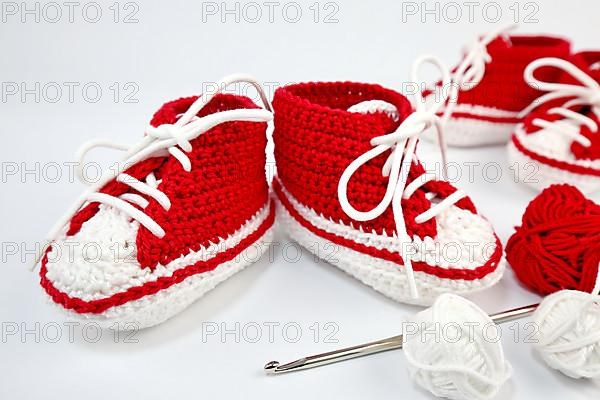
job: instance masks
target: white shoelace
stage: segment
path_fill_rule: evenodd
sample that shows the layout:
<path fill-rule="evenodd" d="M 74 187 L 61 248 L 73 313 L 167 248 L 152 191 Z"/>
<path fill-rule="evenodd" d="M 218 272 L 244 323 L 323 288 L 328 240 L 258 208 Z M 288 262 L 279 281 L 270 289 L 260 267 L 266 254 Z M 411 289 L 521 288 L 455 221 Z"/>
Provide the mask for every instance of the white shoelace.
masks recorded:
<path fill-rule="evenodd" d="M 499 28 L 477 39 L 471 44 L 466 47 L 465 57 L 452 74 L 450 84 L 447 104 L 443 116 L 444 121 L 451 116 L 454 109 L 457 103 L 460 90 L 467 91 L 472 89 L 478 85 L 485 75 L 486 65 L 492 61 L 492 57 L 488 52 L 487 47 L 490 43 L 500 36 L 504 35 L 518 26 L 517 24 L 511 24 Z M 442 92 L 446 89 L 442 84 Z"/>
<path fill-rule="evenodd" d="M 555 131 L 586 147 L 591 146 L 591 141 L 580 133 L 580 127 L 585 126 L 593 132 L 598 133 L 598 125 L 595 120 L 571 109 L 575 106 L 591 106 L 594 114 L 600 117 L 600 84 L 586 73 L 571 63 L 562 59 L 554 58 L 541 58 L 530 63 L 526 68 L 524 74 L 525 80 L 532 87 L 548 92 L 537 99 L 521 112 L 520 116 L 524 117 L 536 108 L 547 102 L 562 98 L 570 98 L 561 106 L 548 109 L 547 113 L 564 117 L 553 122 L 539 118 L 533 119 L 532 124 L 540 128 Z M 535 70 L 544 67 L 554 67 L 562 70 L 578 81 L 582 85 L 549 82 L 541 81 L 534 77 Z"/>
<path fill-rule="evenodd" d="M 408 234 L 402 207 L 401 200 L 410 198 L 416 191 L 428 182 L 435 179 L 435 175 L 430 173 L 424 173 L 407 185 L 410 168 L 416 160 L 416 147 L 418 136 L 430 126 L 434 126 L 437 132 L 444 165 L 446 164 L 446 150 L 444 145 L 441 118 L 436 114 L 446 101 L 445 98 L 428 108 L 423 101 L 421 93 L 417 92 L 414 97 L 416 110 L 403 121 L 394 132 L 373 138 L 370 143 L 373 147 L 350 163 L 344 171 L 338 183 L 338 198 L 343 211 L 351 218 L 357 221 L 369 221 L 381 216 L 390 205 L 392 206 L 397 237 L 404 243 L 412 246 L 413 240 Z M 369 211 L 359 211 L 352 206 L 348 199 L 348 183 L 355 172 L 363 165 L 387 151 L 390 153 L 382 169 L 382 175 L 388 178 L 387 188 L 384 196 L 380 203 Z M 457 191 L 415 218 L 415 222 L 423 223 L 433 218 L 466 196 L 463 192 Z M 442 80 L 445 85 L 450 82 L 449 70 L 434 56 L 423 56 L 416 60 L 413 65 L 411 74 L 413 83 L 419 82 L 418 71 L 423 64 L 430 63 L 438 68 L 442 75 Z M 410 257 L 404 251 L 403 258 L 409 285 L 411 296 L 417 299 L 418 293 Z M 435 195 L 428 198 L 433 202 Z"/>
<path fill-rule="evenodd" d="M 131 146 L 119 144 L 109 140 L 93 140 L 83 145 L 78 152 L 79 162 L 77 173 L 80 179 L 90 186 L 58 221 L 47 236 L 46 242 L 35 261 L 33 268 L 39 262 L 47 247 L 53 242 L 75 214 L 86 204 L 95 202 L 108 205 L 126 214 L 146 228 L 157 237 L 162 238 L 165 234 L 164 229 L 146 213 L 135 206 L 144 208 L 150 203 L 142 195 L 154 199 L 164 210 L 169 210 L 171 203 L 167 195 L 158 189 L 159 182 L 151 172 L 143 182 L 125 173 L 126 169 L 144 160 L 155 157 L 173 156 L 188 173 L 191 169 L 191 162 L 187 154 L 192 151 L 191 141 L 219 124 L 235 121 L 266 122 L 272 120 L 272 108 L 262 87 L 254 78 L 243 75 L 230 75 L 217 83 L 217 90 L 202 94 L 174 124 L 164 124 L 157 127 L 148 126 L 145 131 L 146 135 L 137 143 Z M 222 111 L 197 118 L 197 113 L 201 110 L 218 94 L 222 92 L 230 85 L 237 83 L 248 83 L 254 86 L 258 92 L 266 109 L 239 109 Z M 115 168 L 106 171 L 98 182 L 91 184 L 82 174 L 83 160 L 88 152 L 96 147 L 108 147 L 126 152 L 121 162 L 117 163 Z M 137 193 L 127 193 L 118 197 L 98 192 L 116 176 L 116 181 L 127 185 Z"/>

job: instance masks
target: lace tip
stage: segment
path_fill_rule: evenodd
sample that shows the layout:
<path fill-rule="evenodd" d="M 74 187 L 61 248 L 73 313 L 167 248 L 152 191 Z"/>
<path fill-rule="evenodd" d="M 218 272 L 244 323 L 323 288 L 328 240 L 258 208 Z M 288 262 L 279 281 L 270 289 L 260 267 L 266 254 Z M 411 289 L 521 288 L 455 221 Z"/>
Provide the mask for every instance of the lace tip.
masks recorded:
<path fill-rule="evenodd" d="M 30 264 L 27 269 L 28 269 L 29 272 L 33 273 L 36 269 L 36 268 L 40 262 L 40 257 L 36 256 L 36 258 L 33 263 Z"/>
<path fill-rule="evenodd" d="M 418 290 L 415 282 L 413 278 L 409 284 L 409 288 L 411 299 L 419 299 L 420 296 L 419 295 Z"/>
<path fill-rule="evenodd" d="M 33 272 L 37 269 L 36 268 L 41 262 L 43 258 L 45 253 L 49 247 L 49 243 L 48 243 L 42 247 L 39 252 L 36 252 L 35 257 L 32 263 L 27 268 L 29 272 Z"/>

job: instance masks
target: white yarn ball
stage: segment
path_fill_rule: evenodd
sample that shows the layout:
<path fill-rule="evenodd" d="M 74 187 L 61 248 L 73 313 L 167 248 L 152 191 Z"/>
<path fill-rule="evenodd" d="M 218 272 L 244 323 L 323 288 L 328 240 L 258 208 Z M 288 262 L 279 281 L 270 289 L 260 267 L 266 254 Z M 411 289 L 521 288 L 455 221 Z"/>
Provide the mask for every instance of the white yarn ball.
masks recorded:
<path fill-rule="evenodd" d="M 600 378 L 600 296 L 584 292 L 572 290 L 562 290 L 546 297 L 536 309 L 533 318 L 537 331 L 535 337 L 536 341 L 534 345 L 548 365 L 573 378 Z"/>
<path fill-rule="evenodd" d="M 463 399 L 474 400 L 489 399 L 496 395 L 503 384 L 511 375 L 511 365 L 506 361 L 500 341 L 493 329 L 488 328 L 495 324 L 486 313 L 473 303 L 459 296 L 451 294 L 445 294 L 438 297 L 431 307 L 415 315 L 411 321 L 405 325 L 405 331 L 411 334 L 405 335 L 403 348 L 409 365 L 410 376 L 421 386 L 437 396 L 453 399 Z M 437 331 L 440 335 L 433 335 Z"/>

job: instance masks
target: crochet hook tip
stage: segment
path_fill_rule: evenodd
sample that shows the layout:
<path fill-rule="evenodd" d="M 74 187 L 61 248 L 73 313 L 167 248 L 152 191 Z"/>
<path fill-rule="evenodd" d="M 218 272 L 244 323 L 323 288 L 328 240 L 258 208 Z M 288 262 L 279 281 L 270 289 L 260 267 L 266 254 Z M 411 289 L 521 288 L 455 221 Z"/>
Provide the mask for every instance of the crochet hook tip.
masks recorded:
<path fill-rule="evenodd" d="M 277 361 L 271 361 L 267 363 L 266 363 L 264 367 L 265 372 L 268 374 L 273 374 L 279 372 L 278 369 L 278 368 L 280 365 L 281 364 Z"/>
<path fill-rule="evenodd" d="M 264 367 L 265 372 L 270 375 L 277 374 L 311 368 L 311 364 L 307 362 L 307 358 L 302 358 L 282 365 L 277 361 L 271 361 L 267 363 Z"/>

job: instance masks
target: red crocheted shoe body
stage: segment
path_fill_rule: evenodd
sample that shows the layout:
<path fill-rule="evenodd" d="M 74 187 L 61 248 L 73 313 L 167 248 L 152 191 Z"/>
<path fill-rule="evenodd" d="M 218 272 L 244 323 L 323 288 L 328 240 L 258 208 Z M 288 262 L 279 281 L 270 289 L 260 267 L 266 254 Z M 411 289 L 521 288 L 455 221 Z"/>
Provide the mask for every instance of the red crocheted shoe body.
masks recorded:
<path fill-rule="evenodd" d="M 536 105 L 542 98 L 533 103 L 523 122 L 516 127 L 508 145 L 509 158 L 512 166 L 518 167 L 520 181 L 540 190 L 552 184 L 566 183 L 574 186 L 584 193 L 590 193 L 600 189 L 600 51 L 595 51 L 577 53 L 567 62 L 549 60 L 555 70 L 563 73 L 554 81 L 541 82 L 542 88 L 545 83 L 550 84 L 549 89 L 556 83 L 564 86 L 555 90 L 550 90 L 547 95 L 554 95 L 546 102 Z M 546 64 L 538 68 L 550 68 Z M 543 65 L 545 60 L 539 60 Z"/>
<path fill-rule="evenodd" d="M 274 219 L 274 207 L 270 202 L 265 170 L 266 122 L 229 121 L 216 124 L 189 141 L 190 148 L 177 150 L 173 147 L 131 165 L 120 175 L 106 184 L 75 213 L 59 235 L 49 246 L 43 258 L 40 273 L 42 287 L 56 305 L 73 315 L 84 316 L 106 326 L 123 325 L 121 329 L 142 328 L 160 323 L 179 312 L 216 285 L 250 264 L 267 248 Z M 179 130 L 190 126 L 177 127 L 176 122 L 198 98 L 190 97 L 166 103 L 154 116 L 150 124 L 159 131 L 160 140 L 169 140 L 172 130 L 174 141 L 186 147 Z M 249 98 L 226 94 L 217 94 L 191 120 L 200 123 L 229 110 L 259 110 Z M 131 205 L 155 222 L 163 232 L 158 236 L 132 216 Z M 124 175 L 144 183 L 139 191 L 124 183 Z M 93 199 L 108 198 L 119 204 L 130 203 L 119 207 Z M 251 249 L 251 256 L 244 256 Z"/>
<path fill-rule="evenodd" d="M 465 197 L 435 217 L 419 223 L 421 214 L 458 191 L 450 183 L 440 180 L 431 180 L 402 201 L 403 216 L 410 243 L 399 240 L 392 208 L 372 220 L 360 222 L 347 215 L 338 199 L 340 178 L 349 164 L 371 149 L 371 139 L 392 132 L 413 110 L 405 96 L 377 85 L 342 82 L 332 83 L 309 83 L 286 86 L 276 91 L 273 103 L 275 114 L 275 154 L 278 170 L 274 185 L 278 208 L 278 219 L 291 237 L 312 252 L 387 296 L 398 301 L 429 305 L 441 292 L 467 293 L 488 287 L 499 280 L 503 271 L 502 248 L 490 224 L 478 214 L 470 199 Z M 371 210 L 383 198 L 388 180 L 381 172 L 389 151 L 371 160 L 358 169 L 347 184 L 348 201 L 359 210 Z M 397 110 L 399 118 L 392 118 L 387 112 L 375 111 L 365 113 L 348 111 L 353 106 L 374 100 L 386 102 Z M 410 257 L 419 296 L 415 299 L 409 292 L 409 284 L 405 268 L 404 257 Z M 424 173 L 424 167 L 415 159 L 410 168 L 408 186 Z"/>
<path fill-rule="evenodd" d="M 455 83 L 459 88 L 457 94 L 449 101 L 453 103 L 453 110 L 445 128 L 445 138 L 449 145 L 467 147 L 507 143 L 515 126 L 521 119 L 518 113 L 525 108 L 542 93 L 526 83 L 523 76 L 524 69 L 533 60 L 543 57 L 569 58 L 570 52 L 570 43 L 564 39 L 547 36 L 506 35 L 497 37 L 484 47 L 486 54 L 475 54 L 471 69 L 478 69 L 481 74 L 480 80 L 468 75 L 462 77 L 465 81 Z M 539 71 L 544 78 L 551 80 L 556 78 L 555 71 Z M 435 101 L 439 94 L 434 91 L 426 91 L 427 100 Z M 434 139 L 430 132 L 426 132 L 425 138 Z M 452 72 L 456 73 L 456 67 Z"/>

